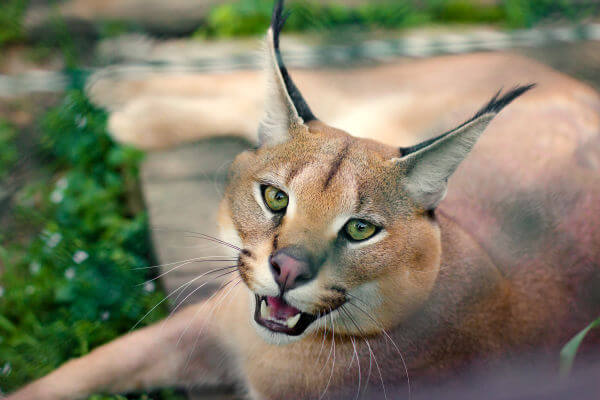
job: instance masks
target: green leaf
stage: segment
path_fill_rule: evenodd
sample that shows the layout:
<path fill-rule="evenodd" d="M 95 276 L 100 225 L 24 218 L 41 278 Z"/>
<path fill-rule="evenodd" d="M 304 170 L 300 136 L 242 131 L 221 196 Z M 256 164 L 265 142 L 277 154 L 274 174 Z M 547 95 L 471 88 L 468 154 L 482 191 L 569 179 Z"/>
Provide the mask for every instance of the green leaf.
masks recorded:
<path fill-rule="evenodd" d="M 16 332 L 17 329 L 15 325 L 13 324 L 6 318 L 1 315 L 0 316 L 0 329 L 4 330 L 10 333 L 12 333 Z"/>
<path fill-rule="evenodd" d="M 560 353 L 560 374 L 563 378 L 568 376 L 572 368 L 577 351 L 581 343 L 590 330 L 594 328 L 600 327 L 600 317 L 599 317 L 576 335 L 563 347 Z"/>

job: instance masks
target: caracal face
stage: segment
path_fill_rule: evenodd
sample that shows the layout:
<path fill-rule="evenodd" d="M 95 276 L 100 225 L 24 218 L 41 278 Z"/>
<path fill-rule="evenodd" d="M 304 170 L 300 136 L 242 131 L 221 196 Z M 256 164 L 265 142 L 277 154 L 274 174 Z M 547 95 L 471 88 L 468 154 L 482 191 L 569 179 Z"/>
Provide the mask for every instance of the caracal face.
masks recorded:
<path fill-rule="evenodd" d="M 222 225 L 229 228 L 228 238 L 235 237 L 243 250 L 239 260 L 239 271 L 252 297 L 250 313 L 260 335 L 270 343 L 286 343 L 299 338 L 314 330 L 333 324 L 336 332 L 352 334 L 372 334 L 395 325 L 418 307 L 428 296 L 438 272 L 440 256 L 440 238 L 438 226 L 430 213 L 417 205 L 404 191 L 393 160 L 400 155 L 398 149 L 355 137 L 313 121 L 307 130 L 282 143 L 244 152 L 237 157 L 231 168 L 230 179 L 221 208 Z M 284 289 L 277 281 L 277 273 L 273 270 L 272 259 L 282 249 L 305 260 L 309 265 L 305 278 Z M 355 240 L 348 234 L 347 225 L 357 220 L 369 222 L 376 230 L 365 240 Z M 287 205 L 281 210 L 273 211 L 264 197 L 266 188 L 275 188 L 287 197 Z"/>

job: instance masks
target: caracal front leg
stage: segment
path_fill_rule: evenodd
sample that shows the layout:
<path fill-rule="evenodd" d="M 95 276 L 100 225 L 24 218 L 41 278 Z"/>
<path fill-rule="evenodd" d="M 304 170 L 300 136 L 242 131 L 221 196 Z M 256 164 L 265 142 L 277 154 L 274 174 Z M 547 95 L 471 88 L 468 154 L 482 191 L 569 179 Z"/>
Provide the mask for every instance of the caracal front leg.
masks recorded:
<path fill-rule="evenodd" d="M 230 361 L 228 353 L 216 332 L 218 330 L 210 317 L 213 306 L 210 301 L 185 308 L 168 319 L 126 335 L 100 347 L 83 357 L 68 362 L 55 371 L 9 396 L 6 400 L 69 400 L 82 399 L 94 393 L 124 393 L 136 390 L 168 386 L 232 384 L 234 379 L 228 374 Z"/>

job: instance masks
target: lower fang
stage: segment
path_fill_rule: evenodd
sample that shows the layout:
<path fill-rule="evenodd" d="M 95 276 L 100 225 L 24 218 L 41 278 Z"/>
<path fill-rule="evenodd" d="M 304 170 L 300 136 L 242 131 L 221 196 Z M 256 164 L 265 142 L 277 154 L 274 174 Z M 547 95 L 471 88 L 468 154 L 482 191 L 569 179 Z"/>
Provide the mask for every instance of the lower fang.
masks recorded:
<path fill-rule="evenodd" d="M 260 312 L 261 318 L 266 319 L 268 319 L 270 314 L 266 300 L 262 299 L 260 303 Z"/>
<path fill-rule="evenodd" d="M 294 328 L 298 322 L 302 314 L 298 313 L 296 315 L 287 319 L 286 324 L 289 329 Z"/>

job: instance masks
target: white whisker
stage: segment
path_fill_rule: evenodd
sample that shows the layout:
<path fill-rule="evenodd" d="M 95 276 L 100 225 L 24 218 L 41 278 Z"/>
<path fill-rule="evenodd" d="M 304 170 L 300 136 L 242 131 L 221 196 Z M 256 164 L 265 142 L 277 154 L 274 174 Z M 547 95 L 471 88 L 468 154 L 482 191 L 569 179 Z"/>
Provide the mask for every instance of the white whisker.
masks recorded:
<path fill-rule="evenodd" d="M 378 362 L 374 353 L 372 350 L 370 345 L 367 339 L 366 338 L 364 339 L 366 343 L 370 353 L 372 356 L 379 374 L 381 383 L 383 390 L 384 394 L 384 398 L 387 400 L 387 395 L 383 378 Z"/>
<path fill-rule="evenodd" d="M 166 320 L 168 320 L 186 300 L 199 290 L 212 281 L 223 276 L 236 272 L 237 272 L 237 270 L 233 270 L 218 275 L 203 283 L 193 290 L 180 301 L 177 305 L 171 312 L 169 316 L 168 316 Z"/>
<path fill-rule="evenodd" d="M 195 260 L 184 262 L 170 269 L 147 281 L 137 285 L 137 286 L 141 286 L 158 279 L 175 270 L 187 265 L 197 262 L 212 261 L 216 261 L 231 262 L 236 261 L 236 259 L 222 260 L 214 260 L 208 259 L 210 260 Z M 222 267 L 225 268 L 234 268 L 232 267 Z M 215 270 L 210 270 L 213 271 Z"/>
<path fill-rule="evenodd" d="M 316 364 L 320 358 L 322 351 L 323 350 L 326 337 L 327 325 L 327 318 L 323 318 L 323 337 L 320 348 L 319 352 L 316 358 L 315 363 Z"/>
<path fill-rule="evenodd" d="M 241 252 L 242 249 L 232 244 L 212 236 L 205 234 L 197 232 L 186 230 L 181 230 L 165 228 L 153 227 L 149 229 L 160 231 L 183 233 L 190 234 L 196 236 L 183 236 L 186 237 L 191 237 L 208 240 L 234 249 Z"/>
<path fill-rule="evenodd" d="M 358 365 L 358 384 L 357 391 L 355 399 L 358 399 L 360 395 L 360 391 L 362 382 L 362 377 L 360 361 L 355 341 L 353 337 L 351 337 L 351 341 L 353 346 L 354 352 L 356 356 Z"/>
<path fill-rule="evenodd" d="M 352 305 L 362 312 L 374 322 L 378 328 L 382 330 L 387 340 L 389 340 L 392 344 L 398 353 L 404 368 L 407 380 L 408 398 L 410 400 L 412 395 L 412 391 L 410 379 L 408 370 L 407 365 L 403 356 L 398 346 L 381 324 L 381 323 L 360 307 L 350 301 L 346 304 Z M 362 300 L 355 296 L 351 296 L 359 301 Z"/>
<path fill-rule="evenodd" d="M 170 294 L 166 296 L 159 302 L 154 306 L 136 322 L 130 330 L 131 331 L 135 329 L 143 320 L 159 306 L 177 292 L 177 291 L 182 290 L 182 291 L 190 285 L 196 280 L 200 278 L 201 277 L 196 277 L 191 280 L 181 285 L 170 293 Z"/>
<path fill-rule="evenodd" d="M 333 351 L 333 356 L 331 372 L 326 386 L 323 393 L 321 395 L 319 399 L 320 400 L 324 397 L 330 385 L 334 372 L 336 358 L 335 341 L 335 327 L 331 313 L 331 308 L 329 313 L 332 329 L 332 341 L 333 345 L 332 349 Z"/>
<path fill-rule="evenodd" d="M 195 340 L 191 350 L 187 358 L 186 362 L 184 366 L 183 371 L 187 370 L 188 366 L 199 340 L 205 329 L 207 324 L 206 323 L 198 333 Z M 214 305 L 207 319 L 208 322 L 211 318 L 216 306 L 221 304 L 222 302 L 241 281 L 239 278 L 238 280 L 227 292 L 219 301 L 216 305 Z M 228 284 L 232 282 L 230 281 Z"/>
<path fill-rule="evenodd" d="M 199 260 L 210 260 L 219 261 L 224 260 L 236 261 L 236 259 L 234 258 L 223 256 L 209 256 L 205 257 L 201 257 L 193 258 L 185 260 L 180 260 L 175 262 L 165 263 L 163 264 L 143 267 L 132 268 L 128 270 L 143 270 L 148 269 L 159 268 L 173 265 L 184 262 Z"/>

